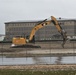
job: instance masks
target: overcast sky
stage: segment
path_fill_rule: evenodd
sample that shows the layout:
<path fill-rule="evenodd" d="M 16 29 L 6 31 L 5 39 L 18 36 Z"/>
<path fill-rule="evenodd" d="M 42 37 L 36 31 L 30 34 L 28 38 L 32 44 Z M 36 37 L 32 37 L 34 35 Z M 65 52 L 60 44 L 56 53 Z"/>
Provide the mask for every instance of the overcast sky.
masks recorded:
<path fill-rule="evenodd" d="M 73 18 L 71 19 L 76 18 L 76 0 L 0 0 L 0 34 L 5 34 L 5 24 L 3 23 L 12 21 L 25 20 L 37 20 L 41 19 L 39 20 L 47 18 L 51 16 L 55 16 L 56 18 L 60 17 L 65 18 Z"/>

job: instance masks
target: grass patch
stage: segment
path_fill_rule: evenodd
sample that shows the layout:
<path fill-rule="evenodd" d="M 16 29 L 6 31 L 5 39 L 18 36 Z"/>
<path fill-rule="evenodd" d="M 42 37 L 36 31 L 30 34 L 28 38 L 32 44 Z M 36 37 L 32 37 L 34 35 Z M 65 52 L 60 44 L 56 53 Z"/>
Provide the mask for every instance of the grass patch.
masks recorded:
<path fill-rule="evenodd" d="M 66 70 L 60 71 L 62 70 L 54 71 L 36 71 L 24 70 L 0 70 L 0 75 L 76 75 L 76 70 L 70 70 L 64 71 Z"/>

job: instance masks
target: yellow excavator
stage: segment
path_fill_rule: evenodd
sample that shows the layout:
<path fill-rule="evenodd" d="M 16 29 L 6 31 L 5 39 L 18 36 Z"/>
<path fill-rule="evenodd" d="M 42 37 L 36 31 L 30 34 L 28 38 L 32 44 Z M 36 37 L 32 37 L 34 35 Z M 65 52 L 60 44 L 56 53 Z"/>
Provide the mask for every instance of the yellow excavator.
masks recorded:
<path fill-rule="evenodd" d="M 62 28 L 54 16 L 51 16 L 51 20 L 46 19 L 38 24 L 36 25 L 35 26 L 32 30 L 28 39 L 27 39 L 23 37 L 13 37 L 12 42 L 11 48 L 12 47 L 18 46 L 25 45 L 32 40 L 37 30 L 38 30 L 44 27 L 45 26 L 51 24 L 49 23 L 53 23 L 57 29 L 58 31 L 62 36 L 63 40 L 62 47 L 64 47 L 64 45 L 67 39 L 67 37 L 66 33 Z"/>

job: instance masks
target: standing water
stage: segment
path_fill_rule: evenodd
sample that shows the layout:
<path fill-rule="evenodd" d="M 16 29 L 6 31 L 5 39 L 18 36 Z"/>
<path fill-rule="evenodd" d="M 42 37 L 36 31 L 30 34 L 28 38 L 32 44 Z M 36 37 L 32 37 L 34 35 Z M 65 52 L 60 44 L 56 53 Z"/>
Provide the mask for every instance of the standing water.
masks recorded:
<path fill-rule="evenodd" d="M 4 57 L 0 56 L 0 65 L 22 65 L 35 64 L 76 64 L 76 56 L 65 56 L 59 57 L 61 56 L 57 57 L 22 57 L 16 58 L 18 57 L 14 58 L 16 57 L 12 58 L 8 58 L 4 56 L 2 56 Z"/>

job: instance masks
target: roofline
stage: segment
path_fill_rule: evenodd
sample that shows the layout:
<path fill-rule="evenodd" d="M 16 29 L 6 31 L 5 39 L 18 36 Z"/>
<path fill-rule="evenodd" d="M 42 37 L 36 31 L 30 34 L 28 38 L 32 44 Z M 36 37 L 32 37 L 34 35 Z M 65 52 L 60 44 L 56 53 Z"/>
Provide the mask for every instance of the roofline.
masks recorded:
<path fill-rule="evenodd" d="M 60 20 L 60 19 L 57 21 L 76 21 L 76 19 L 66 19 Z"/>
<path fill-rule="evenodd" d="M 26 21 L 28 20 L 24 21 L 17 21 L 5 22 L 5 24 L 12 23 L 30 23 L 28 22 L 33 23 L 37 23 L 42 21 L 44 20 L 35 20 L 37 21 L 33 20 Z"/>
<path fill-rule="evenodd" d="M 5 24 L 12 23 L 30 23 L 28 22 L 33 23 L 37 23 L 42 21 L 44 20 L 28 20 L 30 21 L 27 20 L 25 21 L 17 21 L 5 22 Z M 58 19 L 58 21 L 76 21 L 76 19 Z"/>

